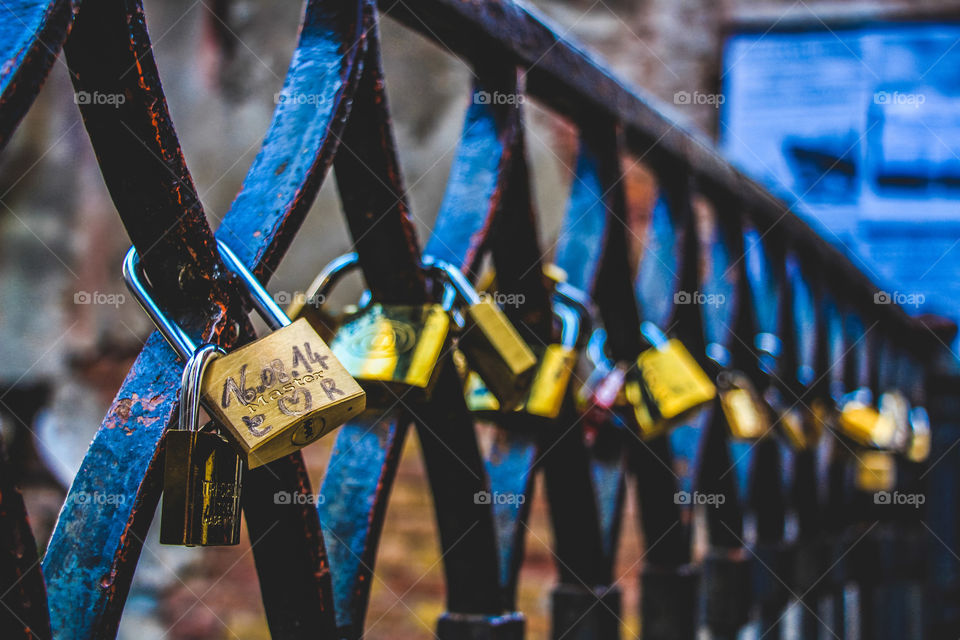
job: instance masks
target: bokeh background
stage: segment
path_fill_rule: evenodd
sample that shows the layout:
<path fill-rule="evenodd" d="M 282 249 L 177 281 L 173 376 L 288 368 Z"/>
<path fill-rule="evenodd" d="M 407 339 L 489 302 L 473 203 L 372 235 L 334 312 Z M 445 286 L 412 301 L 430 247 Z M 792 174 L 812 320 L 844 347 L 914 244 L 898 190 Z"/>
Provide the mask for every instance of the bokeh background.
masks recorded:
<path fill-rule="evenodd" d="M 38 541 L 45 546 L 70 481 L 118 386 L 152 327 L 120 280 L 120 260 L 129 244 L 102 181 L 61 59 L 0 161 L 0 425 L 21 481 Z M 146 0 L 147 18 L 164 87 L 183 149 L 211 224 L 216 227 L 238 189 L 265 133 L 296 37 L 301 8 L 297 2 L 185 0 Z M 721 108 L 709 101 L 676 101 L 677 93 L 717 95 L 724 83 L 724 45 L 741 24 L 823 23 L 920 13 L 935 17 L 957 15 L 960 3 L 910 0 L 856 2 L 784 0 L 536 0 L 533 4 L 556 24 L 557 30 L 600 55 L 621 78 L 660 99 L 677 120 L 714 138 L 720 137 Z M 145 549 L 121 627 L 120 638 L 268 638 L 248 542 L 234 548 L 200 550 L 160 547 L 154 531 Z M 382 26 L 387 87 L 411 211 L 425 238 L 442 197 L 472 85 L 470 69 L 447 50 L 391 21 L 388 8 Z M 387 516 L 368 619 L 368 638 L 426 638 L 443 606 L 443 584 L 430 495 L 423 476 L 416 437 L 409 438 Z M 568 124 L 533 102 L 526 103 L 528 154 L 544 248 L 555 242 L 568 191 L 576 136 Z M 327 180 L 291 250 L 269 286 L 274 293 L 300 291 L 328 260 L 351 248 L 332 180 Z M 547 598 L 554 575 L 544 504 L 535 502 L 520 595 L 532 639 L 547 637 Z M 629 637 L 636 631 L 638 557 L 642 545 L 631 506 L 618 565 Z M 642 172 L 632 172 L 628 185 L 640 227 L 651 187 Z M 315 486 L 319 487 L 332 438 L 305 450 Z"/>

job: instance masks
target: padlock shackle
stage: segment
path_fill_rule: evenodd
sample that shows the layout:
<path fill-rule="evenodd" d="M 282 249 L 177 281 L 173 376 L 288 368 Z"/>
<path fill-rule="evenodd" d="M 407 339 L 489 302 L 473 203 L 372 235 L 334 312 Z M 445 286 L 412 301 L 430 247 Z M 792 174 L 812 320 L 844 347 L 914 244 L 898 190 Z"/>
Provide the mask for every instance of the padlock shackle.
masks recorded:
<path fill-rule="evenodd" d="M 576 288 L 558 281 L 553 293 L 553 313 L 561 320 L 561 336 L 560 341 L 562 346 L 572 349 L 577 347 L 582 335 L 589 330 L 590 318 L 586 296 Z"/>
<path fill-rule="evenodd" d="M 154 323 L 181 360 L 188 361 L 198 349 L 196 343 L 177 323 L 167 316 L 155 301 L 145 282 L 144 272 L 135 247 L 131 247 L 124 258 L 122 272 L 125 282 L 142 308 Z M 291 320 L 273 299 L 257 278 L 222 240 L 217 240 L 217 246 L 227 268 L 238 275 L 249 292 L 255 309 L 273 331 L 291 325 Z"/>
<path fill-rule="evenodd" d="M 668 338 L 660 328 L 655 324 L 649 321 L 645 321 L 641 323 L 640 330 L 644 338 L 654 347 L 660 349 L 666 346 L 668 342 Z"/>
<path fill-rule="evenodd" d="M 271 329 L 275 331 L 293 323 L 290 319 L 263 286 L 258 279 L 223 241 L 218 239 L 217 244 L 220 254 L 228 268 L 239 276 L 250 293 L 253 304 L 258 313 Z"/>
<path fill-rule="evenodd" d="M 196 351 L 196 344 L 190 336 L 175 322 L 168 317 L 155 302 L 144 281 L 144 272 L 135 248 L 130 247 L 123 261 L 122 274 L 128 288 L 132 293 L 143 310 L 153 322 L 180 359 L 188 361 Z"/>
<path fill-rule="evenodd" d="M 332 260 L 323 268 L 310 285 L 305 293 L 305 300 L 310 301 L 318 298 L 325 301 L 332 289 L 343 276 L 350 270 L 359 266 L 359 255 L 355 252 L 348 252 Z"/>
<path fill-rule="evenodd" d="M 179 409 L 179 429 L 195 432 L 199 430 L 199 411 L 201 404 L 201 392 L 203 378 L 208 365 L 214 360 L 226 354 L 224 350 L 217 345 L 208 343 L 199 347 L 193 355 L 188 359 L 181 378 L 181 393 Z"/>
<path fill-rule="evenodd" d="M 423 255 L 421 261 L 424 269 L 441 273 L 453 286 L 459 296 L 463 298 L 468 305 L 478 304 L 482 302 L 482 298 L 460 269 L 445 261 L 430 255 Z"/>

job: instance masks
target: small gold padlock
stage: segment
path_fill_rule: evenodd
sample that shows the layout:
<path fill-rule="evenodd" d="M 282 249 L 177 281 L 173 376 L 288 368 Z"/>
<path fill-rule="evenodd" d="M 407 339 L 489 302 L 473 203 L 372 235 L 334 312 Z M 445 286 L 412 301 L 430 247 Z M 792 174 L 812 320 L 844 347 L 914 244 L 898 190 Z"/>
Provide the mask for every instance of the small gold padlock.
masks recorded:
<path fill-rule="evenodd" d="M 769 415 L 757 391 L 747 376 L 738 371 L 724 370 L 717 375 L 717 385 L 721 408 L 728 424 L 732 437 L 736 439 L 747 440 L 759 439 L 769 431 L 770 427 Z"/>
<path fill-rule="evenodd" d="M 861 388 L 847 395 L 843 400 L 838 422 L 838 426 L 841 432 L 852 441 L 863 446 L 872 447 L 883 449 L 892 447 L 896 433 L 896 424 L 891 416 L 882 414 L 872 405 L 872 394 L 869 389 Z"/>
<path fill-rule="evenodd" d="M 537 366 L 537 358 L 506 316 L 490 297 L 481 297 L 460 270 L 448 263 L 430 256 L 423 256 L 423 266 L 441 275 L 452 285 L 466 305 L 460 312 L 464 325 L 458 329 L 457 345 L 472 369 L 478 373 L 503 410 L 510 410 L 517 406 L 527 392 Z"/>
<path fill-rule="evenodd" d="M 668 340 L 656 325 L 647 321 L 640 326 L 644 336 L 652 346 L 641 353 L 637 359 L 637 369 L 640 375 L 642 393 L 657 429 L 661 429 L 660 423 L 667 423 L 667 427 L 677 424 L 705 406 L 716 396 L 716 388 L 707 375 L 680 341 L 675 339 Z"/>
<path fill-rule="evenodd" d="M 255 277 L 225 244 L 218 240 L 218 249 L 227 267 L 238 275 L 250 293 L 254 306 L 274 332 L 235 350 L 210 364 L 202 384 L 201 401 L 239 451 L 249 467 L 254 468 L 290 454 L 328 433 L 365 409 L 365 393 L 304 318 L 292 323 Z M 181 329 L 160 311 L 143 282 L 141 269 L 135 250 L 131 248 L 124 263 L 124 278 L 141 305 L 181 357 L 187 359 L 193 354 L 186 345 L 193 343 Z"/>
<path fill-rule="evenodd" d="M 888 452 L 872 450 L 857 451 L 856 471 L 854 480 L 857 488 L 865 492 L 891 491 L 896 485 L 896 462 L 893 455 Z"/>
<path fill-rule="evenodd" d="M 878 403 L 879 413 L 889 419 L 893 425 L 893 432 L 889 440 L 883 447 L 900 452 L 907 452 L 911 435 L 911 428 L 909 415 L 910 411 L 909 401 L 903 393 L 894 389 L 881 394 Z"/>
<path fill-rule="evenodd" d="M 648 407 L 648 402 L 643 393 L 643 386 L 636 368 L 626 371 L 623 389 L 625 399 L 630 405 L 632 409 L 636 426 L 639 432 L 641 439 L 646 440 L 652 439 L 668 431 L 668 421 L 655 422 Z"/>
<path fill-rule="evenodd" d="M 240 457 L 231 444 L 217 434 L 199 429 L 200 388 L 207 366 L 224 353 L 218 346 L 204 345 L 188 360 L 182 379 L 179 415 L 179 428 L 167 431 L 164 437 L 164 464 L 160 538 L 162 544 L 197 546 L 235 545 L 239 542 L 241 509 L 240 502 L 243 465 Z"/>
<path fill-rule="evenodd" d="M 918 406 L 911 409 L 909 415 L 909 421 L 911 434 L 906 452 L 908 458 L 911 462 L 920 463 L 926 461 L 930 454 L 932 443 L 931 429 L 928 415 L 924 407 Z"/>

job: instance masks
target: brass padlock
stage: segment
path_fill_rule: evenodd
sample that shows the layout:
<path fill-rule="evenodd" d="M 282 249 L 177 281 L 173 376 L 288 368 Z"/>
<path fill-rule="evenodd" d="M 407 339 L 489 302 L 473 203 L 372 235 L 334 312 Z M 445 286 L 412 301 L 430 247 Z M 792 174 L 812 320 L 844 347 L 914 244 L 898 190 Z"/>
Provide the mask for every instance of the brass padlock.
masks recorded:
<path fill-rule="evenodd" d="M 561 342 L 547 345 L 541 352 L 532 384 L 523 400 L 512 410 L 543 418 L 552 419 L 559 417 L 568 389 L 573 370 L 576 365 L 578 344 L 584 323 L 589 320 L 589 313 L 579 293 L 567 286 L 558 286 L 553 295 L 553 312 L 561 321 Z M 470 370 L 466 376 L 465 397 L 471 411 L 480 415 L 503 410 L 498 400 L 480 375 Z"/>
<path fill-rule="evenodd" d="M 770 430 L 770 422 L 767 408 L 749 378 L 741 372 L 733 370 L 720 371 L 717 377 L 717 386 L 721 408 L 733 438 L 741 440 L 753 440 L 761 438 Z"/>
<path fill-rule="evenodd" d="M 481 297 L 459 269 L 444 261 L 425 255 L 422 261 L 425 267 L 443 275 L 466 304 L 460 314 L 464 325 L 458 329 L 457 345 L 469 364 L 496 397 L 502 410 L 510 410 L 517 406 L 524 397 L 534 376 L 538 361 L 535 355 L 494 301 L 488 297 Z"/>
<path fill-rule="evenodd" d="M 368 395 L 368 405 L 376 407 L 394 406 L 400 397 L 417 403 L 428 401 L 444 361 L 442 355 L 450 343 L 450 309 L 456 297 L 451 285 L 444 289 L 444 302 L 421 305 L 403 305 L 371 303 L 369 293 L 364 293 L 359 306 L 345 314 L 331 341 L 330 347 L 338 359 L 363 387 Z M 348 271 L 359 266 L 357 254 L 349 253 L 332 260 L 317 277 L 306 294 L 307 299 L 326 300 L 337 283 Z M 302 305 L 291 310 L 307 315 L 309 307 Z"/>
<path fill-rule="evenodd" d="M 234 545 L 239 542 L 241 509 L 240 500 L 243 464 L 235 448 L 218 434 L 198 429 L 201 385 L 207 366 L 225 353 L 218 346 L 208 344 L 202 346 L 188 361 L 183 373 L 179 411 L 179 428 L 166 431 L 164 438 L 164 463 L 160 537 L 161 544 L 196 546 Z"/>
<path fill-rule="evenodd" d="M 910 405 L 905 395 L 896 389 L 881 393 L 878 403 L 879 414 L 888 418 L 893 423 L 893 432 L 888 442 L 884 443 L 883 448 L 906 453 L 911 438 L 910 411 Z"/>
<path fill-rule="evenodd" d="M 863 450 L 856 453 L 855 485 L 860 491 L 869 492 L 890 491 L 896 486 L 896 462 L 892 454 L 884 451 L 870 450 Z"/>
<path fill-rule="evenodd" d="M 921 463 L 927 460 L 930 454 L 932 442 L 932 438 L 930 424 L 928 415 L 924 407 L 919 406 L 911 408 L 909 415 L 909 421 L 911 434 L 907 448 L 906 453 L 908 460 L 915 463 Z"/>
<path fill-rule="evenodd" d="M 641 395 L 644 399 L 654 425 L 654 431 L 660 432 L 679 423 L 707 405 L 716 395 L 716 388 L 704 371 L 679 340 L 674 339 L 668 340 L 656 325 L 647 321 L 641 324 L 641 332 L 652 346 L 641 353 L 637 359 Z"/>
<path fill-rule="evenodd" d="M 251 469 L 288 455 L 328 433 L 365 409 L 365 393 L 304 318 L 292 323 L 255 277 L 226 245 L 218 240 L 218 249 L 227 267 L 238 275 L 248 290 L 257 311 L 274 331 L 266 336 L 234 350 L 211 364 L 203 381 L 201 399 L 208 411 L 218 422 Z M 185 360 L 193 355 L 193 342 L 181 329 L 160 311 L 143 282 L 141 269 L 135 250 L 131 248 L 124 262 L 124 276 L 131 291 L 177 353 Z"/>
<path fill-rule="evenodd" d="M 837 424 L 841 433 L 854 442 L 863 446 L 884 449 L 890 448 L 895 440 L 897 426 L 892 416 L 888 414 L 883 414 L 873 406 L 872 393 L 868 388 L 862 388 L 844 396 L 841 402 L 842 406 Z"/>

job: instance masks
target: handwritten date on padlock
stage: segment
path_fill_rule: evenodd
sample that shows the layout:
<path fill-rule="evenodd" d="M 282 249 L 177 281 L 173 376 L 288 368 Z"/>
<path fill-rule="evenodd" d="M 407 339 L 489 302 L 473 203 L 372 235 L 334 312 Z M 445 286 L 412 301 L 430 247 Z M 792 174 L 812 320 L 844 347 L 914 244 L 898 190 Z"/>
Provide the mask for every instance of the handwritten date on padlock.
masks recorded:
<path fill-rule="evenodd" d="M 326 434 L 365 408 L 364 392 L 305 320 L 301 319 L 278 331 L 238 349 L 210 364 L 204 380 L 202 393 L 206 406 L 211 409 L 252 468 L 286 455 Z"/>

